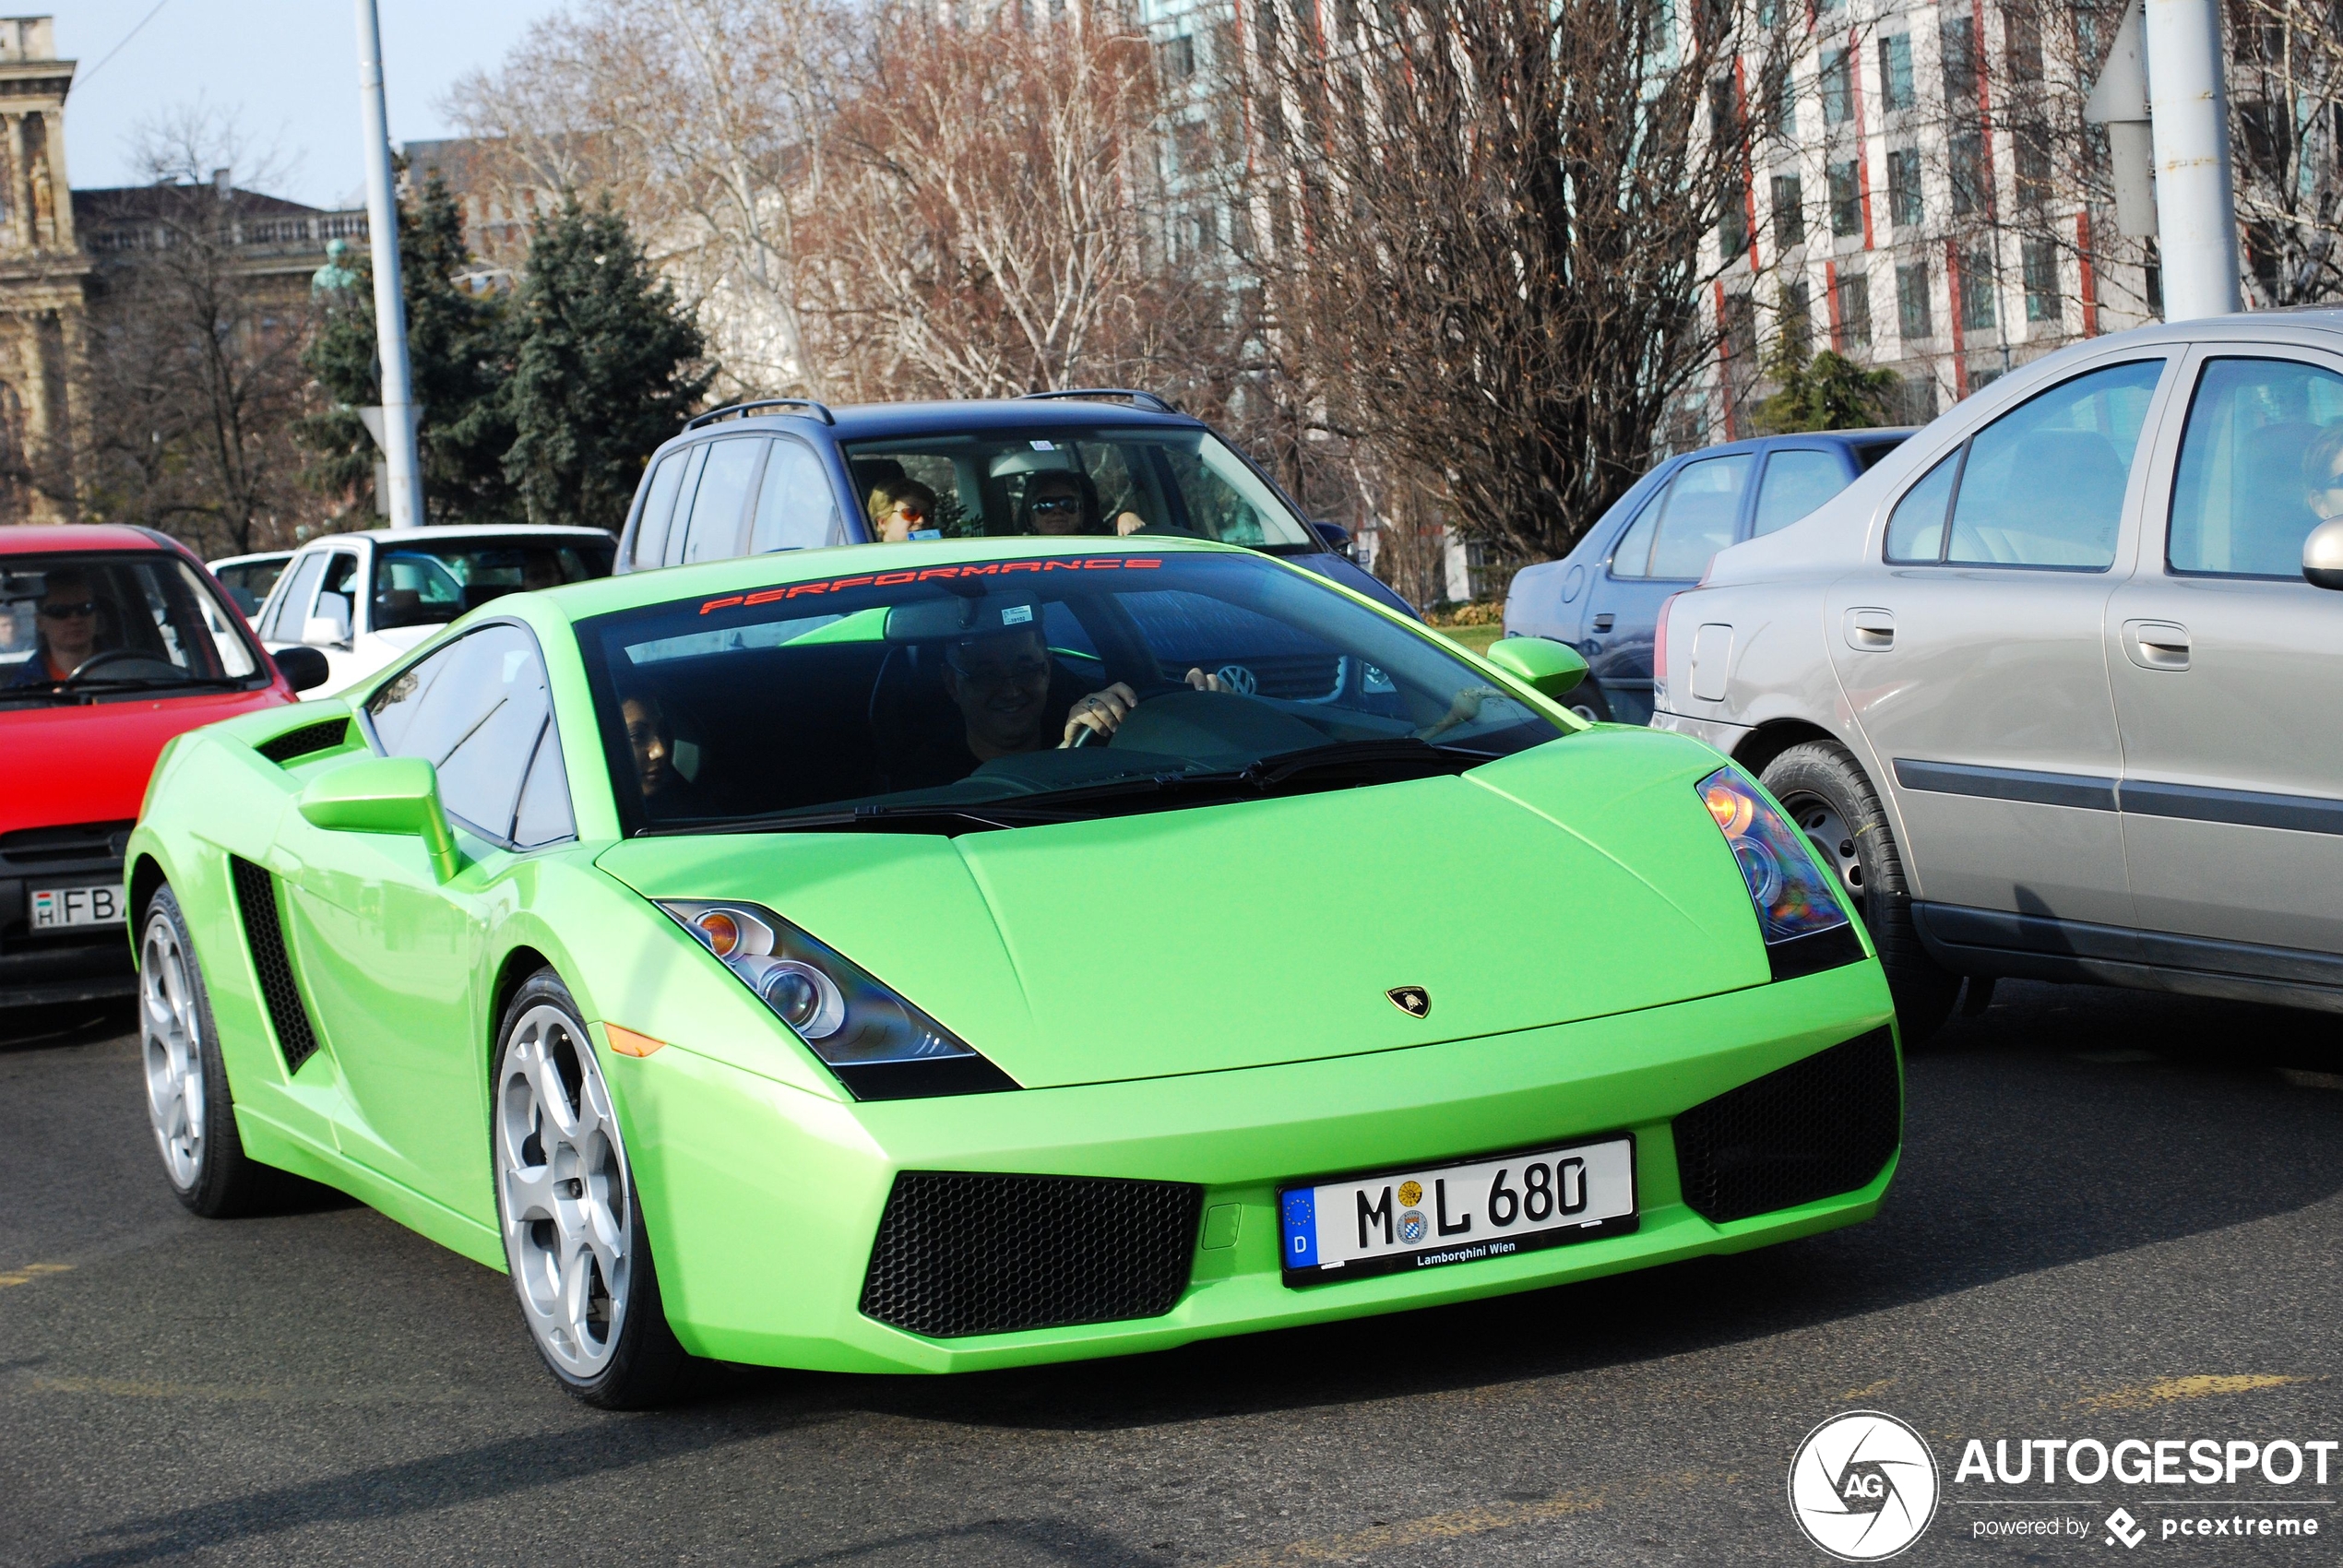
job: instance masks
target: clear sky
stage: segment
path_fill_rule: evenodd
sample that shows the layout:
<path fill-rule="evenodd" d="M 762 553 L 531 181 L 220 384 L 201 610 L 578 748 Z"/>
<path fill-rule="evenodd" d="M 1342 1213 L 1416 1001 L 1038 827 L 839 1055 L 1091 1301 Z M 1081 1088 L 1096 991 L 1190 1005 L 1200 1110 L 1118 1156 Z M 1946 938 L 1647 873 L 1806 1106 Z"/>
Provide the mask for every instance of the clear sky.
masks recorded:
<path fill-rule="evenodd" d="M 285 173 L 270 193 L 318 206 L 356 205 L 363 200 L 355 18 L 353 0 L 169 0 L 93 77 L 92 70 L 155 6 L 155 0 L 54 0 L 54 7 L 18 0 L 11 15 L 54 14 L 58 53 L 80 64 L 66 112 L 67 163 L 72 185 L 84 188 L 132 183 L 130 146 L 137 123 L 164 110 L 199 101 L 234 113 L 248 142 L 275 151 Z M 535 18 L 559 9 L 558 0 L 380 0 L 389 127 L 393 140 L 425 139 L 453 134 L 438 105 L 455 80 L 473 68 L 494 66 Z"/>

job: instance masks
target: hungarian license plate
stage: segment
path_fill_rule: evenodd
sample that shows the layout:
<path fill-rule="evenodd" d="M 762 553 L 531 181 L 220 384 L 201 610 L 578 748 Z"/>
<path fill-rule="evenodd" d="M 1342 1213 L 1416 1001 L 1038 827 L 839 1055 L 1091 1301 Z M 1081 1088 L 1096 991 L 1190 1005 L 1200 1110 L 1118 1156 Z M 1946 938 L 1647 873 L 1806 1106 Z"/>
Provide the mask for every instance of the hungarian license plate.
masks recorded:
<path fill-rule="evenodd" d="M 34 889 L 30 893 L 32 928 L 36 931 L 118 923 L 124 920 L 121 889 L 116 885 L 103 885 L 95 886 Z"/>
<path fill-rule="evenodd" d="M 1588 1143 L 1513 1153 L 1468 1163 L 1351 1177 L 1279 1189 L 1285 1283 L 1294 1286 L 1464 1263 L 1633 1230 L 1637 1223 L 1633 1137 L 1623 1134 Z"/>

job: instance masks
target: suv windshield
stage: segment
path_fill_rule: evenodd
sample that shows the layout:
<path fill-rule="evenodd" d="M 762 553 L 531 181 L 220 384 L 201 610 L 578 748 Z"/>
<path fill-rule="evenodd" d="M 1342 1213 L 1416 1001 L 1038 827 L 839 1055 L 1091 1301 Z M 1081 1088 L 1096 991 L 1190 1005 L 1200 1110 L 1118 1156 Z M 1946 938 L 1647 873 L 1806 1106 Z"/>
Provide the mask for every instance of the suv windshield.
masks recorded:
<path fill-rule="evenodd" d="M 259 685 L 268 678 L 248 638 L 243 620 L 184 560 L 161 552 L 105 552 L 0 556 L 0 703 L 10 706 L 176 686 Z"/>
<path fill-rule="evenodd" d="M 1266 559 L 1225 554 L 1031 557 L 875 572 L 885 552 L 859 552 L 862 574 L 621 612 L 581 623 L 578 630 L 614 788 L 629 829 L 886 825 L 932 833 L 938 817 L 983 815 L 982 826 L 1175 806 L 1271 789 L 1325 788 L 1449 772 L 1554 739 L 1564 731 L 1440 646 L 1298 572 Z"/>
<path fill-rule="evenodd" d="M 1058 535 L 1188 537 L 1256 548 L 1316 547 L 1313 535 L 1268 485 L 1224 443 L 1207 431 L 1175 426 L 1110 426 L 931 434 L 849 443 L 843 447 L 875 540 Z"/>
<path fill-rule="evenodd" d="M 615 547 L 610 540 L 523 538 L 505 540 L 478 538 L 434 543 L 401 540 L 386 541 L 377 552 L 374 584 L 375 628 L 446 624 L 470 609 L 510 592 L 544 589 L 611 575 Z"/>

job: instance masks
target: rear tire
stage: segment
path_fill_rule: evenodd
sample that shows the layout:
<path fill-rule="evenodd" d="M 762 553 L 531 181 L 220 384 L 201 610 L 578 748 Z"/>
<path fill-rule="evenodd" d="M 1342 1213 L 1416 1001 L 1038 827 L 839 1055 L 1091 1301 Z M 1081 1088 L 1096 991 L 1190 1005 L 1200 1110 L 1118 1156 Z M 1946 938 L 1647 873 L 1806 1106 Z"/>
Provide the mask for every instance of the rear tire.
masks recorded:
<path fill-rule="evenodd" d="M 1886 974 L 1905 1045 L 1916 1044 L 1936 1031 L 1948 1016 L 1960 988 L 1961 977 L 1942 968 L 1929 956 L 1917 932 L 1900 850 L 1878 796 L 1852 754 L 1832 742 L 1809 742 L 1785 750 L 1765 768 L 1761 780 L 1838 874 L 1841 892 L 1854 903 L 1871 934 Z"/>
<path fill-rule="evenodd" d="M 669 1401 L 678 1392 L 690 1360 L 668 1324 L 619 1123 L 585 1024 L 558 975 L 549 967 L 525 980 L 507 1006 L 499 1030 L 490 1116 L 495 1198 L 508 1266 L 526 1325 L 547 1369 L 568 1393 L 589 1405 L 609 1409 L 644 1408 Z"/>
<path fill-rule="evenodd" d="M 186 921 L 173 892 L 166 884 L 149 900 L 142 921 L 138 950 L 139 1031 L 149 1120 L 173 1194 L 188 1210 L 207 1218 L 229 1218 L 259 1212 L 280 1203 L 293 1179 L 246 1157 L 234 1121 L 232 1095 L 219 1044 L 204 979 Z"/>

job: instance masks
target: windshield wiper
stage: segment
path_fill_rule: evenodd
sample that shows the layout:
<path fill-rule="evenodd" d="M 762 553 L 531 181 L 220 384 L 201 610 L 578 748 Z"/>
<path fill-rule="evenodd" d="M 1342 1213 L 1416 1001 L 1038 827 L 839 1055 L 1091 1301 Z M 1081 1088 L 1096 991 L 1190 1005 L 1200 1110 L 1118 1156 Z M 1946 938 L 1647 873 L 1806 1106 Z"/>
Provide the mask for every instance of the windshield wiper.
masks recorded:
<path fill-rule="evenodd" d="M 1499 754 L 1449 744 L 1438 744 L 1411 736 L 1338 742 L 1265 757 L 1241 770 L 1237 777 L 1259 789 L 1271 790 L 1300 778 L 1326 773 L 1348 773 L 1364 783 L 1458 773 L 1495 759 Z"/>
<path fill-rule="evenodd" d="M 1082 820 L 1092 813 L 1028 809 L 1020 800 L 996 804 L 948 805 L 928 804 L 881 804 L 832 810 L 782 813 L 710 822 L 651 826 L 638 830 L 637 837 L 796 831 L 857 831 L 934 832 L 954 837 L 966 832 Z"/>

